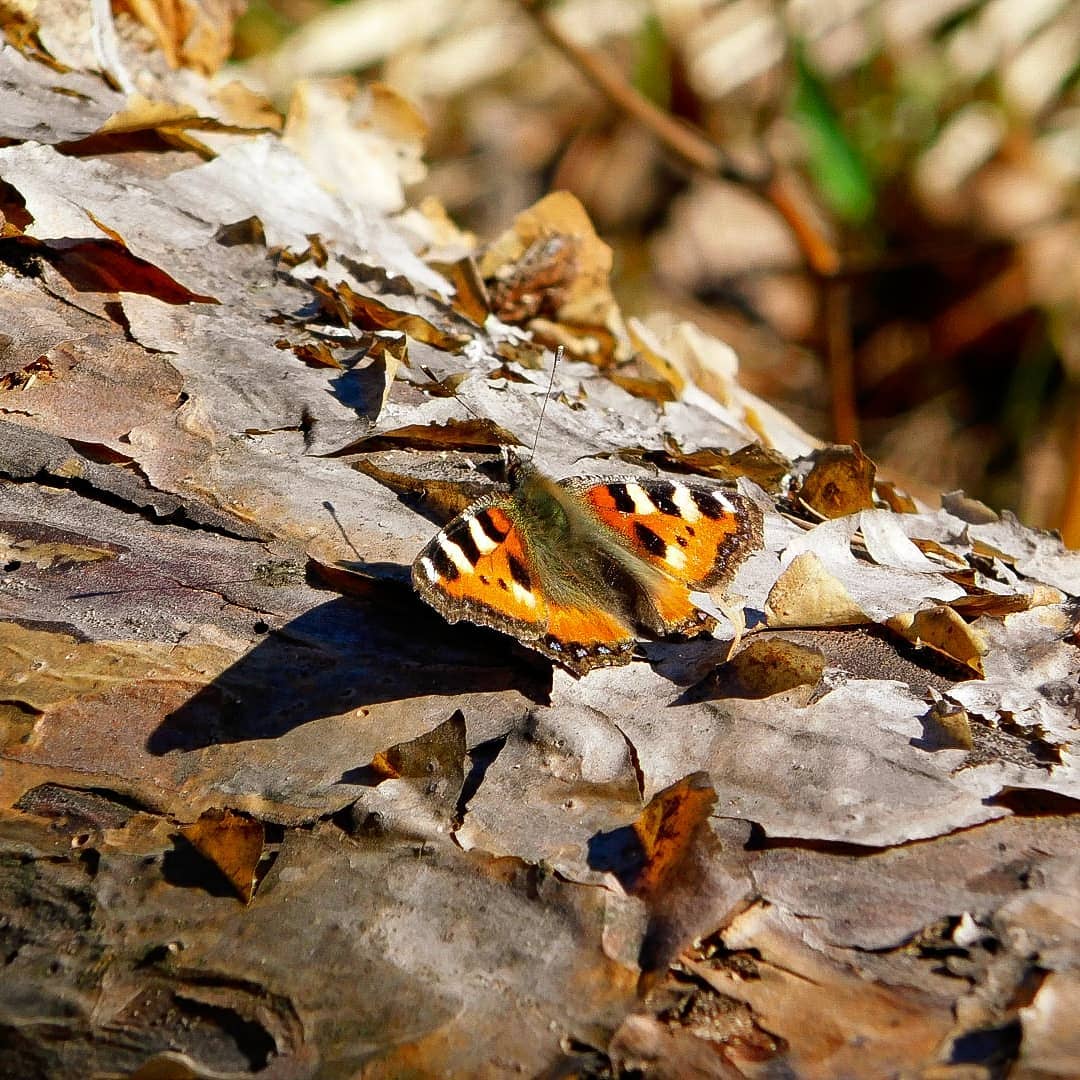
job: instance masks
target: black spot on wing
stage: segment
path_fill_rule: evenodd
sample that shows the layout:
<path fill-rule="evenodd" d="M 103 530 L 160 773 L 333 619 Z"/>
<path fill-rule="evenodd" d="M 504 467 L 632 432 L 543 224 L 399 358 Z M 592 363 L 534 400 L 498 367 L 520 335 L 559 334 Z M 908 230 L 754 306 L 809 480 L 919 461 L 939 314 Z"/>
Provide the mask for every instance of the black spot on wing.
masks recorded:
<path fill-rule="evenodd" d="M 698 509 L 704 517 L 715 520 L 725 516 L 726 512 L 710 493 L 702 490 L 691 490 L 693 500 Z"/>
<path fill-rule="evenodd" d="M 607 485 L 607 489 L 612 498 L 616 509 L 623 513 L 631 513 L 635 512 L 635 505 L 627 490 L 625 483 L 615 483 Z"/>
<path fill-rule="evenodd" d="M 493 519 L 489 511 L 485 509 L 476 514 L 476 519 L 482 530 L 489 539 L 496 543 L 500 543 L 505 539 L 507 532 L 500 529 Z"/>
<path fill-rule="evenodd" d="M 675 488 L 674 484 L 666 481 L 659 481 L 648 486 L 648 493 L 655 506 L 663 513 L 670 516 L 682 517 L 681 512 L 673 499 Z"/>
<path fill-rule="evenodd" d="M 440 544 L 436 543 L 432 546 L 431 555 L 431 560 L 440 578 L 448 582 L 456 580 L 460 575 L 458 570 Z"/>
<path fill-rule="evenodd" d="M 634 533 L 641 545 L 652 555 L 656 557 L 664 557 L 667 550 L 667 544 L 660 536 L 647 526 L 638 521 L 634 523 Z"/>
<path fill-rule="evenodd" d="M 458 545 L 471 565 L 475 567 L 480 558 L 480 552 L 469 528 L 465 526 L 457 530 L 448 538 Z"/>
<path fill-rule="evenodd" d="M 531 580 L 527 570 L 523 563 L 514 554 L 508 554 L 508 562 L 512 579 L 521 587 L 527 590 L 531 590 Z"/>

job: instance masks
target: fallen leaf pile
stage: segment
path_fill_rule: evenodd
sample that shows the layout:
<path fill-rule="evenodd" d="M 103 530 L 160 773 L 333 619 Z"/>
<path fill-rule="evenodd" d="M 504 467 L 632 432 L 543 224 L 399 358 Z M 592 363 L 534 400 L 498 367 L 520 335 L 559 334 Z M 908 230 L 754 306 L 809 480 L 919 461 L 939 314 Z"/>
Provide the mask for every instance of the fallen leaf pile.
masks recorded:
<path fill-rule="evenodd" d="M 39 4 L 0 49 L 0 693 L 0 1051 L 12 1076 L 373 1077 L 409 1075 L 910 1076 L 1075 1076 L 1080 993 L 1077 727 L 1080 720 L 1080 555 L 957 494 L 930 511 L 890 487 L 858 448 L 817 448 L 788 420 L 738 387 L 731 352 L 691 327 L 623 322 L 608 290 L 610 254 L 572 198 L 549 195 L 483 248 L 430 205 L 406 207 L 402 191 L 419 169 L 417 117 L 392 91 L 332 83 L 307 88 L 282 127 L 266 105 L 203 77 L 222 55 L 211 19 L 177 39 L 166 24 L 91 4 L 80 32 L 56 3 Z M 497 633 L 441 621 L 408 588 L 408 565 L 441 522 L 493 485 L 486 468 L 502 445 L 532 442 L 556 344 L 568 349 L 549 399 L 537 458 L 551 474 L 668 471 L 735 482 L 766 511 L 766 539 L 717 603 L 732 622 L 718 638 L 646 644 L 634 664 L 574 679 Z M 343 154 L 374 147 L 362 174 L 313 137 L 323 109 Z"/>

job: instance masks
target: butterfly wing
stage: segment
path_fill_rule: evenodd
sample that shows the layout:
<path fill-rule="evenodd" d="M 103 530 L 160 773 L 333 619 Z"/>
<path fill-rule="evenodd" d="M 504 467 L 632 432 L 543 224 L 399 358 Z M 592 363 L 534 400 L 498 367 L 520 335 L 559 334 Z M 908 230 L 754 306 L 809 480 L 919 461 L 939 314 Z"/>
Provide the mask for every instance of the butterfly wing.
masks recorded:
<path fill-rule="evenodd" d="M 528 551 L 528 544 L 516 524 L 513 499 L 496 495 L 480 499 L 450 522 L 418 555 L 412 567 L 413 584 L 420 596 L 452 623 L 464 619 L 503 631 L 580 675 L 596 667 L 628 663 L 636 640 L 633 628 L 610 611 L 552 603 Z"/>
<path fill-rule="evenodd" d="M 727 585 L 749 553 L 762 545 L 763 516 L 759 507 L 747 496 L 703 483 L 651 478 L 624 480 L 590 477 L 568 479 L 563 485 L 578 498 L 643 561 L 661 572 L 659 580 L 650 584 L 648 591 L 656 610 L 657 624 L 653 629 L 661 633 L 683 633 L 712 628 L 688 597 L 689 590 L 707 591 Z"/>

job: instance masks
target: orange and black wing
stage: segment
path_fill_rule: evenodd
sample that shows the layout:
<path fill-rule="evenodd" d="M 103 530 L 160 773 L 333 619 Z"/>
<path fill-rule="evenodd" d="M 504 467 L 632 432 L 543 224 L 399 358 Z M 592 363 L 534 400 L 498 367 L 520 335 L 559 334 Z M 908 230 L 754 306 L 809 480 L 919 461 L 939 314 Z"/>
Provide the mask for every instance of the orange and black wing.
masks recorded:
<path fill-rule="evenodd" d="M 505 496 L 490 496 L 473 504 L 433 538 L 412 563 L 413 586 L 422 597 L 452 623 L 463 619 L 500 630 L 580 675 L 596 667 L 628 663 L 636 641 L 633 628 L 609 611 L 554 604 L 530 557 L 524 538 L 514 522 L 513 500 Z"/>
<path fill-rule="evenodd" d="M 759 507 L 744 494 L 696 482 L 649 478 L 623 480 L 593 477 L 568 479 L 564 485 L 577 497 L 644 562 L 661 572 L 649 589 L 663 632 L 689 632 L 710 627 L 688 596 L 689 590 L 709 591 L 729 584 L 743 560 L 763 543 L 763 516 Z"/>

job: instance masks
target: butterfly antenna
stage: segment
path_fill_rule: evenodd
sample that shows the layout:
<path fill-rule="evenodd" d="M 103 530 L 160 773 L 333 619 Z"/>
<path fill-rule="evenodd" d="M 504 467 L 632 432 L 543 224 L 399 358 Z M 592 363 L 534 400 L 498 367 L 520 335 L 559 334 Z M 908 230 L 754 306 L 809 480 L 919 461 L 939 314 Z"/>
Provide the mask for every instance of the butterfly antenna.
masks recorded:
<path fill-rule="evenodd" d="M 323 507 L 327 512 L 337 527 L 342 537 L 358 560 L 363 561 L 362 556 L 347 533 L 342 523 L 332 502 L 327 500 L 322 503 Z"/>
<path fill-rule="evenodd" d="M 226 579 L 216 581 L 196 582 L 189 582 L 168 578 L 173 583 L 166 585 L 132 586 L 110 589 L 72 593 L 66 595 L 65 599 L 71 601 L 89 599 L 97 599 L 109 596 L 131 595 L 141 592 L 163 592 L 183 590 L 194 591 L 210 591 L 222 586 L 253 583 L 258 580 L 254 577 Z"/>
<path fill-rule="evenodd" d="M 549 384 L 546 391 L 532 446 L 530 452 L 530 461 L 534 458 L 541 428 L 553 385 L 557 366 L 564 354 L 564 346 L 559 345 L 556 350 L 549 380 Z"/>

